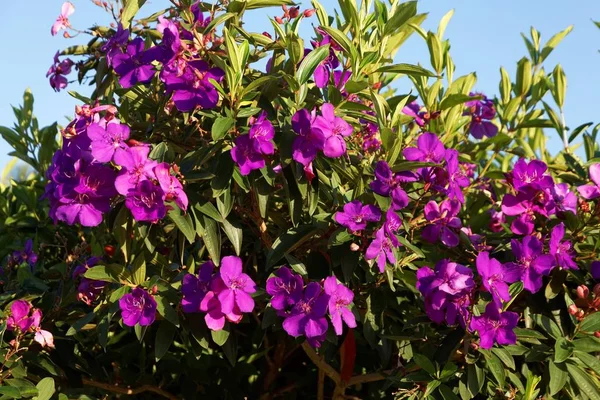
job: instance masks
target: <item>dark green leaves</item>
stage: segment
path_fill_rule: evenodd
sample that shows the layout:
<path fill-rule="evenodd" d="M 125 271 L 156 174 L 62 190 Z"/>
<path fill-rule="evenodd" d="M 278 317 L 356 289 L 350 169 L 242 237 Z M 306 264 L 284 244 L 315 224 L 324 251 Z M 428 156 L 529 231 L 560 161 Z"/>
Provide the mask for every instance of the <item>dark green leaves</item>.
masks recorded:
<path fill-rule="evenodd" d="M 329 56 L 329 45 L 327 45 L 318 47 L 310 52 L 302 61 L 296 73 L 296 79 L 300 85 L 306 83 L 313 74 L 318 65 L 323 61 Z"/>
<path fill-rule="evenodd" d="M 274 266 L 279 260 L 309 239 L 315 235 L 319 230 L 312 225 L 301 225 L 296 228 L 292 228 L 275 240 L 267 255 L 267 263 L 266 261 L 267 268 Z"/>
<path fill-rule="evenodd" d="M 214 122 L 212 126 L 211 131 L 212 138 L 216 141 L 222 139 L 229 130 L 234 126 L 235 122 L 234 118 L 228 117 L 218 117 Z"/>
<path fill-rule="evenodd" d="M 600 331 L 600 312 L 596 312 L 587 316 L 581 323 L 579 327 L 579 330 L 592 333 L 598 331 Z"/>

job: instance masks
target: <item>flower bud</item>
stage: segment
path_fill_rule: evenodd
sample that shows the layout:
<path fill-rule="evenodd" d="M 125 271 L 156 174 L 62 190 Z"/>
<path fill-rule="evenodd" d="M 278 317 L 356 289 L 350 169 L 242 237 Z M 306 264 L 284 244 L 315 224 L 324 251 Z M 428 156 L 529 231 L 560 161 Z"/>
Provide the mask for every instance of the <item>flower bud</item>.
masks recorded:
<path fill-rule="evenodd" d="M 308 18 L 312 17 L 313 14 L 314 16 L 315 10 L 313 9 L 307 9 L 306 11 L 305 9 L 303 13 L 304 17 Z"/>
<path fill-rule="evenodd" d="M 589 295 L 589 289 L 588 287 L 584 285 L 581 285 L 577 287 L 577 296 L 581 299 L 587 299 Z"/>
<path fill-rule="evenodd" d="M 263 35 L 271 39 L 272 39 L 272 36 L 269 34 L 271 33 L 269 33 L 265 31 L 265 32 L 262 33 L 262 35 Z"/>
<path fill-rule="evenodd" d="M 576 317 L 578 320 L 582 320 L 585 314 L 585 312 L 584 311 L 580 309 L 580 311 L 579 309 L 576 315 Z"/>
<path fill-rule="evenodd" d="M 593 292 L 596 297 L 600 297 L 600 283 L 599 283 L 595 285 L 593 289 Z"/>
<path fill-rule="evenodd" d="M 158 289 L 157 285 L 154 285 L 151 289 L 151 293 L 154 295 L 156 295 L 158 293 Z"/>
<path fill-rule="evenodd" d="M 579 310 L 575 304 L 571 304 L 568 308 L 568 311 L 570 315 L 576 315 Z"/>
<path fill-rule="evenodd" d="M 299 6 L 295 7 L 293 7 L 289 10 L 289 14 L 290 18 L 297 18 L 299 15 Z"/>
<path fill-rule="evenodd" d="M 111 245 L 107 245 L 103 247 L 106 254 L 110 257 L 113 257 L 115 253 L 115 247 Z"/>
<path fill-rule="evenodd" d="M 596 331 L 594 334 L 594 335 L 596 338 L 600 338 L 600 331 Z"/>
<path fill-rule="evenodd" d="M 71 38 L 70 34 L 66 31 L 63 33 L 63 37 L 69 39 L 67 38 Z"/>
<path fill-rule="evenodd" d="M 358 251 L 360 249 L 359 245 L 355 243 L 351 243 L 350 246 L 350 250 L 354 252 Z"/>

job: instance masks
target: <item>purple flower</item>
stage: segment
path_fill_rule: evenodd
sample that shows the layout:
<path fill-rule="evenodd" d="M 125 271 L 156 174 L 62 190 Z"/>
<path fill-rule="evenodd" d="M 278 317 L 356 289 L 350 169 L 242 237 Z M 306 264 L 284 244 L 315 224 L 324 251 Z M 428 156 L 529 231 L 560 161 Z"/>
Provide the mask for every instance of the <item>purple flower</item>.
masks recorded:
<path fill-rule="evenodd" d="M 438 262 L 433 271 L 428 267 L 422 267 L 417 272 L 417 289 L 422 293 L 425 298 L 425 310 L 430 319 L 439 324 L 445 321 L 447 324 L 452 325 L 459 323 L 464 327 L 469 319 L 469 307 L 471 303 L 471 295 L 474 288 L 473 274 L 471 270 L 459 264 L 444 259 Z"/>
<path fill-rule="evenodd" d="M 439 205 L 434 201 L 428 202 L 424 209 L 425 217 L 430 224 L 424 228 L 422 235 L 424 239 L 432 243 L 441 239 L 442 243 L 449 247 L 456 247 L 459 243 L 459 237 L 456 231 L 462 227 L 462 222 L 457 216 L 460 211 L 460 203 L 455 200 L 445 200 Z"/>
<path fill-rule="evenodd" d="M 402 112 L 404 114 L 413 117 L 415 122 L 418 126 L 423 127 L 427 122 L 426 117 L 428 112 L 422 111 L 422 107 L 418 103 L 417 101 L 414 101 L 403 107 Z"/>
<path fill-rule="evenodd" d="M 531 198 L 531 194 L 525 192 L 521 192 L 516 196 L 509 194 L 505 195 L 502 201 L 502 207 L 501 207 L 503 214 L 510 216 L 518 216 L 511 222 L 511 229 L 515 234 L 522 235 L 527 235 L 532 233 L 535 227 L 534 222 L 536 218 L 536 213 L 548 218 L 548 213 L 545 208 L 534 203 Z"/>
<path fill-rule="evenodd" d="M 375 168 L 375 180 L 370 183 L 371 189 L 376 193 L 382 196 L 391 196 L 392 200 L 392 208 L 398 210 L 407 206 L 409 202 L 408 196 L 399 184 L 403 183 L 412 182 L 418 180 L 415 174 L 409 171 L 405 171 L 394 174 L 386 161 L 378 161 Z"/>
<path fill-rule="evenodd" d="M 344 205 L 343 212 L 337 212 L 334 217 L 335 221 L 341 225 L 347 227 L 350 231 L 355 232 L 366 229 L 367 222 L 376 222 L 380 220 L 381 216 L 380 210 L 375 205 L 363 205 L 359 200 L 355 200 Z"/>
<path fill-rule="evenodd" d="M 336 335 L 340 336 L 343 332 L 343 325 L 342 321 L 350 328 L 354 328 L 357 326 L 354 314 L 351 312 L 350 307 L 354 297 L 354 293 L 344 285 L 337 282 L 337 279 L 333 275 L 324 280 L 324 291 L 329 297 L 328 308 L 331 319 Z"/>
<path fill-rule="evenodd" d="M 75 10 L 75 8 L 73 4 L 67 1 L 63 3 L 61 8 L 61 12 L 54 23 L 51 28 L 51 35 L 54 36 L 59 32 L 64 29 L 65 30 L 70 27 L 69 16 L 73 14 Z"/>
<path fill-rule="evenodd" d="M 108 66 L 112 66 L 112 62 L 115 55 L 122 53 L 122 49 L 128 41 L 130 31 L 127 29 L 123 29 L 122 23 L 119 23 L 116 32 L 101 46 L 101 51 L 105 53 Z"/>
<path fill-rule="evenodd" d="M 303 281 L 301 276 L 293 273 L 288 267 L 280 267 L 275 273 L 275 275 L 267 280 L 266 287 L 267 293 L 272 296 L 271 301 L 272 308 L 279 312 L 281 316 L 286 316 L 285 311 L 292 307 L 302 298 L 303 290 Z"/>
<path fill-rule="evenodd" d="M 496 304 L 492 302 L 486 306 L 485 313 L 480 316 L 474 316 L 471 321 L 470 328 L 473 331 L 478 331 L 480 336 L 480 346 L 484 349 L 489 349 L 493 347 L 494 342 L 503 345 L 508 345 L 515 344 L 517 340 L 516 335 L 513 330 L 518 325 L 519 316 L 517 313 L 508 311 L 504 312 L 500 312 Z"/>
<path fill-rule="evenodd" d="M 595 261 L 591 263 L 590 268 L 590 272 L 594 280 L 600 280 L 600 261 Z"/>
<path fill-rule="evenodd" d="M 148 56 L 151 54 L 144 51 L 144 41 L 142 37 L 137 37 L 127 45 L 126 52 L 114 55 L 112 58 L 112 65 L 114 70 L 120 77 L 119 82 L 123 88 L 130 88 L 139 83 L 145 84 L 151 81 L 155 73 L 154 67 L 151 63 L 153 58 Z"/>
<path fill-rule="evenodd" d="M 518 269 L 510 268 L 503 266 L 500 262 L 493 258 L 490 258 L 488 252 L 481 252 L 477 257 L 476 261 L 477 271 L 481 275 L 483 285 L 488 292 L 492 295 L 492 299 L 499 308 L 503 301 L 508 302 L 511 298 L 509 291 L 509 287 L 506 282 L 516 282 L 520 277 L 520 272 Z"/>
<path fill-rule="evenodd" d="M 543 190 L 552 188 L 554 184 L 553 178 L 549 175 L 546 174 L 547 169 L 547 165 L 543 162 L 539 160 L 532 160 L 528 163 L 525 159 L 521 158 L 517 162 L 509 175 L 509 180 L 517 191 L 525 191 L 529 189 L 538 190 Z"/>
<path fill-rule="evenodd" d="M 13 252 L 12 257 L 13 261 L 17 264 L 21 264 L 27 262 L 32 268 L 36 264 L 38 259 L 38 255 L 33 251 L 33 243 L 32 239 L 27 239 L 25 243 L 24 247 L 22 251 L 17 251 Z"/>
<path fill-rule="evenodd" d="M 493 232 L 502 232 L 504 229 L 502 225 L 502 224 L 506 223 L 506 218 L 503 212 L 501 211 L 497 211 L 493 209 L 490 210 L 491 217 L 489 225 L 490 230 Z"/>
<path fill-rule="evenodd" d="M 66 75 L 70 74 L 72 66 L 74 65 L 73 61 L 68 58 L 61 61 L 59 59 L 60 52 L 57 52 L 54 57 L 54 63 L 47 72 L 46 77 L 49 77 L 50 86 L 57 92 L 67 87 L 68 81 Z"/>
<path fill-rule="evenodd" d="M 264 155 L 272 155 L 274 152 L 274 145 L 272 141 L 274 137 L 274 128 L 271 122 L 267 118 L 267 114 L 263 111 L 252 125 L 249 131 L 248 135 L 253 142 L 256 151 Z"/>
<path fill-rule="evenodd" d="M 7 330 L 10 331 L 18 330 L 23 333 L 28 331 L 33 325 L 34 321 L 29 315 L 31 310 L 31 305 L 29 302 L 22 300 L 16 300 L 11 304 L 10 311 L 10 315 L 7 319 Z"/>
<path fill-rule="evenodd" d="M 203 299 L 209 291 L 212 278 L 212 274 L 215 266 L 211 260 L 202 264 L 198 272 L 198 276 L 191 274 L 186 274 L 183 279 L 181 290 L 183 295 L 182 302 L 182 308 L 185 313 L 196 313 L 201 311 L 200 306 Z"/>
<path fill-rule="evenodd" d="M 445 153 L 445 149 L 443 143 L 440 141 L 435 133 L 427 132 L 421 134 L 417 140 L 417 147 L 410 147 L 403 150 L 404 157 L 409 161 L 415 161 L 436 163 L 440 163 L 444 159 Z"/>
<path fill-rule="evenodd" d="M 149 326 L 154 322 L 157 308 L 157 304 L 153 296 L 151 295 L 145 290 L 139 287 L 135 287 L 132 292 L 127 294 L 120 298 L 119 304 L 122 314 L 123 323 L 128 326 L 133 327 L 138 323 L 142 326 Z"/>
<path fill-rule="evenodd" d="M 469 132 L 476 138 L 481 140 L 483 136 L 492 137 L 496 135 L 498 131 L 498 127 L 490 121 L 495 117 L 496 112 L 492 101 L 488 99 L 485 95 L 476 93 L 470 93 L 470 97 L 481 96 L 482 100 L 473 100 L 464 104 L 470 109 L 464 114 L 471 115 L 471 123 L 469 127 Z"/>
<path fill-rule="evenodd" d="M 550 190 L 555 207 L 558 212 L 565 212 L 569 211 L 576 215 L 577 212 L 577 197 L 574 193 L 569 190 L 569 185 L 565 183 L 560 183 L 555 185 Z"/>
<path fill-rule="evenodd" d="M 138 221 L 156 222 L 161 219 L 166 215 L 166 209 L 164 202 L 165 194 L 161 188 L 149 180 L 144 180 L 139 182 L 135 188 L 129 190 L 125 200 L 125 204 L 132 214 L 134 218 Z"/>
<path fill-rule="evenodd" d="M 390 240 L 394 247 L 399 247 L 400 243 L 396 236 L 396 234 L 402 226 L 402 220 L 393 209 L 394 208 L 389 208 L 386 214 L 386 219 L 383 227 L 386 235 Z"/>
<path fill-rule="evenodd" d="M 325 137 L 325 142 L 323 148 L 323 152 L 327 157 L 336 158 L 341 156 L 346 153 L 346 145 L 344 137 L 351 136 L 353 131 L 353 127 L 341 118 L 335 116 L 333 104 L 325 103 L 321 108 L 321 116 L 317 116 L 311 126 L 322 131 Z"/>
<path fill-rule="evenodd" d="M 462 190 L 462 188 L 469 186 L 470 182 L 469 178 L 467 178 L 460 167 L 458 158 L 459 152 L 453 149 L 447 149 L 445 155 L 447 163 L 446 170 L 448 177 L 448 183 L 447 194 L 450 199 L 455 199 L 464 204 L 464 196 Z"/>
<path fill-rule="evenodd" d="M 512 251 L 516 258 L 515 262 L 510 262 L 505 265 L 509 268 L 518 270 L 519 280 L 523 282 L 525 289 L 532 293 L 539 291 L 542 286 L 542 275 L 548 275 L 555 264 L 555 258 L 551 255 L 543 254 L 543 244 L 536 236 L 525 236 L 521 242 L 514 239 L 511 240 L 511 245 Z M 510 280 L 511 283 L 517 280 Z"/>
<path fill-rule="evenodd" d="M 188 198 L 183 189 L 183 187 L 179 180 L 174 176 L 170 174 L 170 167 L 168 163 L 164 162 L 154 166 L 153 171 L 162 191 L 165 193 L 165 201 L 174 201 L 181 210 L 186 210 L 188 205 Z"/>
<path fill-rule="evenodd" d="M 216 67 L 210 68 L 209 64 L 202 60 L 191 61 L 186 62 L 183 73 L 169 73 L 161 74 L 161 78 L 164 82 L 168 93 L 173 93 L 172 99 L 177 109 L 182 112 L 189 112 L 199 107 L 203 109 L 210 109 L 215 108 L 219 100 L 219 95 L 215 87 L 210 81 L 210 79 L 220 83 L 225 75 L 224 71 Z"/>
<path fill-rule="evenodd" d="M 577 187 L 577 189 L 581 196 L 587 199 L 594 199 L 600 197 L 600 164 L 594 164 L 589 167 L 589 174 L 593 184 L 589 184 Z"/>
<path fill-rule="evenodd" d="M 298 135 L 295 139 L 292 147 L 293 155 L 293 159 L 306 167 L 315 159 L 319 151 L 323 149 L 326 138 L 324 133 L 319 129 L 313 127 L 312 124 L 316 116 L 310 114 L 306 109 L 302 109 L 297 111 L 292 118 L 292 125 L 293 129 Z"/>
<path fill-rule="evenodd" d="M 556 264 L 563 269 L 578 269 L 577 265 L 574 260 L 574 250 L 570 241 L 562 241 L 565 234 L 565 225 L 561 222 L 552 229 L 549 244 L 550 254 L 554 256 L 556 260 Z"/>
<path fill-rule="evenodd" d="M 89 279 L 84 277 L 80 282 L 77 289 L 77 298 L 81 301 L 89 306 L 91 306 L 93 302 L 95 302 L 103 291 L 107 284 L 106 282 Z"/>
<path fill-rule="evenodd" d="M 242 272 L 242 262 L 240 258 L 235 256 L 227 256 L 222 259 L 219 271 L 220 277 L 226 287 L 218 293 L 218 299 L 221 304 L 221 309 L 224 314 L 228 314 L 234 311 L 234 306 L 237 306 L 241 312 L 245 313 L 252 312 L 255 304 L 250 294 L 256 292 L 256 285 L 252 279 L 246 274 Z"/>
<path fill-rule="evenodd" d="M 324 38 L 320 41 L 312 41 L 312 44 L 315 48 L 330 44 L 329 56 L 319 64 L 315 70 L 314 74 L 314 78 L 315 84 L 318 88 L 322 88 L 326 87 L 329 82 L 330 78 L 331 71 L 339 66 L 339 61 L 335 53 L 336 45 L 326 33 L 319 31 Z"/>
<path fill-rule="evenodd" d="M 112 161 L 115 151 L 120 148 L 121 149 L 126 150 L 128 146 L 125 142 L 129 137 L 130 130 L 128 126 L 124 124 L 115 123 L 111 123 L 103 127 L 96 123 L 93 123 L 88 126 L 87 131 L 88 136 L 91 141 L 91 151 L 95 160 L 101 162 L 108 162 Z"/>
<path fill-rule="evenodd" d="M 248 135 L 241 135 L 235 139 L 235 145 L 231 151 L 232 160 L 237 163 L 240 169 L 240 173 L 243 175 L 249 175 L 252 170 L 257 170 L 265 167 L 265 161 L 263 156 L 256 148 L 257 145 L 253 139 Z"/>
<path fill-rule="evenodd" d="M 386 265 L 386 258 L 392 266 L 396 263 L 396 259 L 393 250 L 394 245 L 391 239 L 386 235 L 385 228 L 383 227 L 376 231 L 375 237 L 370 244 L 366 251 L 365 256 L 367 260 L 375 259 L 380 272 L 383 273 Z"/>
<path fill-rule="evenodd" d="M 114 162 L 122 168 L 114 183 L 116 190 L 123 195 L 127 195 L 129 191 L 136 188 L 141 181 L 155 178 L 153 171 L 158 162 L 148 159 L 148 155 L 150 151 L 149 146 L 136 146 L 125 149 L 117 149 L 114 156 Z"/>
<path fill-rule="evenodd" d="M 302 298 L 295 304 L 290 313 L 285 319 L 283 323 L 284 330 L 292 337 L 306 336 L 308 343 L 314 347 L 320 347 L 321 342 L 324 340 L 328 327 L 328 323 L 325 317 L 327 310 L 329 299 L 329 295 L 322 292 L 321 284 L 314 282 L 310 282 L 305 288 Z"/>
<path fill-rule="evenodd" d="M 232 312 L 227 314 L 223 313 L 221 304 L 218 298 L 218 293 L 225 288 L 222 279 L 214 279 L 211 283 L 211 291 L 207 292 L 200 304 L 200 310 L 206 313 L 204 318 L 208 328 L 214 331 L 218 331 L 223 329 L 226 320 L 236 324 L 242 320 L 243 316 L 237 305 L 234 305 Z"/>

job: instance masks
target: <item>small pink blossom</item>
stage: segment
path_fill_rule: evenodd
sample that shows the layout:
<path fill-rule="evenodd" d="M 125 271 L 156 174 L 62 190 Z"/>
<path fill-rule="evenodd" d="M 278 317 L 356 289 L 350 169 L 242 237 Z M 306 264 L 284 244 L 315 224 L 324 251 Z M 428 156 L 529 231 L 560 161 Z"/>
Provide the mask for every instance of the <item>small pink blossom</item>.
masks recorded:
<path fill-rule="evenodd" d="M 64 29 L 70 28 L 69 16 L 75 11 L 75 7 L 72 3 L 67 1 L 68 2 L 64 2 L 61 8 L 61 12 L 54 23 L 51 28 L 51 33 L 53 37 L 59 32 Z"/>

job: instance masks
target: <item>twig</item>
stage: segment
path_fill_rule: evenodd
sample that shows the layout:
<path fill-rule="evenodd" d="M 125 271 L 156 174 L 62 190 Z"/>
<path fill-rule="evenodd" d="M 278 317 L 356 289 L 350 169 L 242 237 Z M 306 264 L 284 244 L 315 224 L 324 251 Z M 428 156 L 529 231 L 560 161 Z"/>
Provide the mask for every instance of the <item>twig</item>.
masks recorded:
<path fill-rule="evenodd" d="M 302 343 L 302 347 L 307 355 L 316 366 L 321 370 L 330 378 L 334 381 L 336 385 L 341 384 L 341 378 L 338 372 L 330 365 L 324 360 L 324 357 L 318 355 L 310 345 L 306 341 Z"/>
<path fill-rule="evenodd" d="M 157 387 L 150 385 L 143 385 L 135 389 L 131 388 L 120 387 L 116 385 L 98 382 L 84 378 L 83 377 L 82 381 L 84 385 L 95 387 L 101 389 L 115 393 L 123 394 L 128 395 L 135 395 L 146 392 L 152 392 L 157 394 L 165 398 L 172 400 L 177 400 L 177 397 Z"/>
<path fill-rule="evenodd" d="M 317 400 L 324 400 L 324 389 L 325 373 L 320 368 L 318 371 L 318 383 Z"/>

